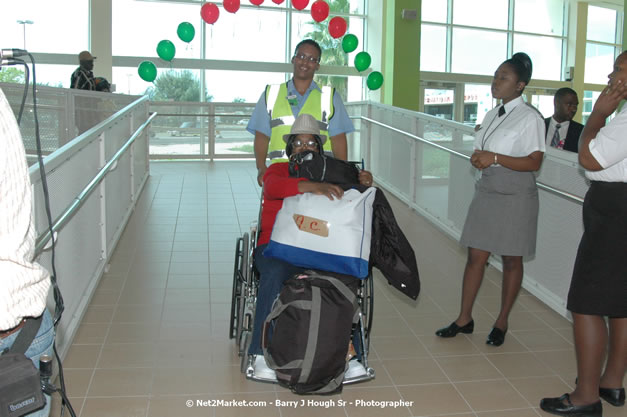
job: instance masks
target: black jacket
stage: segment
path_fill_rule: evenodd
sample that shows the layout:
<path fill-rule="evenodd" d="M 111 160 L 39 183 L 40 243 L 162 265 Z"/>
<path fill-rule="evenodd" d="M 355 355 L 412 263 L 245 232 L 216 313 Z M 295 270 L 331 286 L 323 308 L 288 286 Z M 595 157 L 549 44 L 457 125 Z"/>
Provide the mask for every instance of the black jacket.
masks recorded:
<path fill-rule="evenodd" d="M 578 153 L 578 146 L 579 138 L 582 132 L 584 126 L 581 124 L 573 120 L 571 120 L 569 124 L 563 149 L 569 151 L 573 152 Z M 547 133 L 549 128 L 551 117 L 545 119 L 545 136 Z"/>
<path fill-rule="evenodd" d="M 377 188 L 373 205 L 373 218 L 369 267 L 375 267 L 381 271 L 390 284 L 412 299 L 416 299 L 420 291 L 420 285 L 419 274 L 414 251 L 395 219 L 393 212 L 383 192 Z M 337 183 L 344 189 L 356 188 L 362 193 L 369 187 L 357 184 L 357 170 L 349 163 L 316 153 L 306 151 L 299 157 L 295 156 L 290 164 L 290 175 L 307 178 L 316 181 Z"/>

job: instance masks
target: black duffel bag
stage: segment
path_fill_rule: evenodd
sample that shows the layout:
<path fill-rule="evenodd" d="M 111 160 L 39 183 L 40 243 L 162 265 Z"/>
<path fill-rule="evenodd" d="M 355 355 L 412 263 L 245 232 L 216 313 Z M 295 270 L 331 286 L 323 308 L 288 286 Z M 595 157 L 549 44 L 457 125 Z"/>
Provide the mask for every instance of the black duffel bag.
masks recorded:
<path fill-rule="evenodd" d="M 336 275 L 336 277 L 308 270 L 302 274 L 296 275 L 285 282 L 284 286 L 264 324 L 262 343 L 265 358 L 269 367 L 275 370 L 279 384 L 298 394 L 308 394 L 327 395 L 341 392 L 345 372 L 352 325 L 358 321 L 359 308 L 356 293 L 359 281 L 353 277 Z"/>

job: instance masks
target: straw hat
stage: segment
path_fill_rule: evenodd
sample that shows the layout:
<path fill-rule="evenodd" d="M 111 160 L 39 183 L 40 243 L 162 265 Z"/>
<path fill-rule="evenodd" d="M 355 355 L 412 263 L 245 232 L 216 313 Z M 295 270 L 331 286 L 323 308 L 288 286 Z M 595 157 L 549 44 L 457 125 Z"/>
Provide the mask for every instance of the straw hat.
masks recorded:
<path fill-rule="evenodd" d="M 283 136 L 283 140 L 288 144 L 289 139 L 292 135 L 305 134 L 309 134 L 318 136 L 322 145 L 326 142 L 327 136 L 320 133 L 319 122 L 312 116 L 308 114 L 300 114 L 296 119 L 290 131 L 290 133 Z"/>

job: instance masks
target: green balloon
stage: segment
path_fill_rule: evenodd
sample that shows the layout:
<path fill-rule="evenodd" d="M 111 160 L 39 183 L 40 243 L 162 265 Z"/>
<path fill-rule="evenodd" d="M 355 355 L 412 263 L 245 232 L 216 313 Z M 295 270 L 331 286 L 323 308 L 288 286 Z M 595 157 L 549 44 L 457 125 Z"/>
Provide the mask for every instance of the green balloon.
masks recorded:
<path fill-rule="evenodd" d="M 362 51 L 357 54 L 354 59 L 354 64 L 356 69 L 360 72 L 364 71 L 365 70 L 370 67 L 371 61 L 371 56 L 366 52 Z"/>
<path fill-rule="evenodd" d="M 171 41 L 167 40 L 163 40 L 158 43 L 157 49 L 157 53 L 160 58 L 166 61 L 170 61 L 174 58 L 175 54 L 175 46 Z"/>
<path fill-rule="evenodd" d="M 357 48 L 358 44 L 358 40 L 356 36 L 352 34 L 346 34 L 342 40 L 342 47 L 344 52 L 348 53 L 352 52 Z"/>
<path fill-rule="evenodd" d="M 192 41 L 195 35 L 195 31 L 194 27 L 191 23 L 187 22 L 183 22 L 181 23 L 180 23 L 177 29 L 177 34 L 179 38 L 183 41 L 188 43 Z"/>
<path fill-rule="evenodd" d="M 144 61 L 139 64 L 138 69 L 138 73 L 140 77 L 145 81 L 149 82 L 153 82 L 156 78 L 157 74 L 157 69 L 154 63 L 150 61 Z"/>
<path fill-rule="evenodd" d="M 368 75 L 367 80 L 367 85 L 370 90 L 375 90 L 379 89 L 382 85 L 384 80 L 382 75 L 381 72 L 375 71 L 373 71 Z"/>

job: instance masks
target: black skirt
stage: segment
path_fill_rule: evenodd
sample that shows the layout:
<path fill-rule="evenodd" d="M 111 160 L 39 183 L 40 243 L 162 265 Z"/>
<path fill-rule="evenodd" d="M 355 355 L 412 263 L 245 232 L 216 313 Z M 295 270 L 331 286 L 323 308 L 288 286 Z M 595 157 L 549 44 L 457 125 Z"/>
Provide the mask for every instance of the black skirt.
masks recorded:
<path fill-rule="evenodd" d="M 585 197 L 583 208 L 584 232 L 578 250 L 568 297 L 567 309 L 575 313 L 590 315 L 600 315 L 621 318 L 627 317 L 627 183 L 617 183 L 593 181 Z"/>

